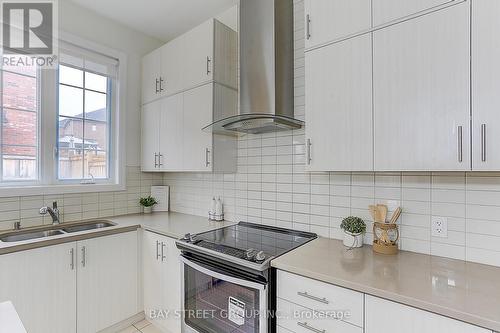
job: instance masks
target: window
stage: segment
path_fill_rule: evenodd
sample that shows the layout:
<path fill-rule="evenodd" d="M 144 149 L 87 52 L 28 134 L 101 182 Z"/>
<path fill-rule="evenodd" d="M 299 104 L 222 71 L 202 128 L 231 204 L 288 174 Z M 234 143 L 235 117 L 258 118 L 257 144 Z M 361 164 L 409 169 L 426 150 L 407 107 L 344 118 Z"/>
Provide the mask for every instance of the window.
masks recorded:
<path fill-rule="evenodd" d="M 110 117 L 109 96 L 111 95 L 109 78 L 103 75 L 90 72 L 84 69 L 60 64 L 58 79 L 58 150 L 58 178 L 78 180 L 89 179 L 109 179 L 109 147 Z"/>
<path fill-rule="evenodd" d="M 0 153 L 2 162 L 0 166 L 2 170 L 0 174 L 0 181 L 5 182 L 32 181 L 38 179 L 39 149 L 39 132 L 38 128 L 39 114 L 38 92 L 39 84 L 39 76 L 37 68 L 9 67 L 4 66 L 0 71 L 1 97 L 1 127 L 0 136 L 1 148 Z"/>
<path fill-rule="evenodd" d="M 88 192 L 107 190 L 119 190 L 124 188 L 124 167 L 123 144 L 124 136 L 122 131 L 124 124 L 118 108 L 123 97 L 119 94 L 125 86 L 125 72 L 118 59 L 125 61 L 125 57 L 119 52 L 73 37 L 68 37 L 76 39 L 76 44 L 59 40 L 59 70 L 25 67 L 0 67 L 0 196 L 26 195 L 45 193 Z"/>

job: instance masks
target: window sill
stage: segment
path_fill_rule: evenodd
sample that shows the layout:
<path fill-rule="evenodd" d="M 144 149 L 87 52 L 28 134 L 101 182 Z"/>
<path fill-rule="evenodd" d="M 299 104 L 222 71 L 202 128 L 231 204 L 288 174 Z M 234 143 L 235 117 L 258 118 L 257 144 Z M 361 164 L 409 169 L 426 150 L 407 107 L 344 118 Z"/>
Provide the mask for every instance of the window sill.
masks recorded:
<path fill-rule="evenodd" d="M 65 194 L 80 193 L 93 193 L 98 192 L 121 191 L 126 190 L 126 186 L 123 184 L 69 184 L 67 185 L 36 185 L 0 186 L 0 197 L 13 197 L 20 196 L 43 195 Z"/>

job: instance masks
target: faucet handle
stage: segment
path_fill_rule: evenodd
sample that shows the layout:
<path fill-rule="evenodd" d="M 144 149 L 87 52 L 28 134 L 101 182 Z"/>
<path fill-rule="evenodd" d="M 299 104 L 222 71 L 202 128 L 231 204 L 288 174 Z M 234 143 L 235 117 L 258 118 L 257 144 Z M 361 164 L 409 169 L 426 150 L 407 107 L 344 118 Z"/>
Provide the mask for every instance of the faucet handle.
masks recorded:
<path fill-rule="evenodd" d="M 40 207 L 39 213 L 42 215 L 44 215 L 48 213 L 48 208 L 46 207 L 42 207 L 41 209 Z"/>

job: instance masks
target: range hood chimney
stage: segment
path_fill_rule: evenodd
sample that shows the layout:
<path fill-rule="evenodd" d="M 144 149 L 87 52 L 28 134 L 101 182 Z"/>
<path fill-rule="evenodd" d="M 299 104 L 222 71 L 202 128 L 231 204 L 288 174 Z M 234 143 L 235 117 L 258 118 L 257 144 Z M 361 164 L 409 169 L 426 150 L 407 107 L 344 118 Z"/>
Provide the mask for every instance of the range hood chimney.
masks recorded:
<path fill-rule="evenodd" d="M 240 0 L 240 114 L 219 120 L 204 128 L 218 134 L 232 134 L 238 132 L 257 134 L 302 128 L 304 122 L 294 118 L 294 84 L 293 5 L 293 0 Z"/>

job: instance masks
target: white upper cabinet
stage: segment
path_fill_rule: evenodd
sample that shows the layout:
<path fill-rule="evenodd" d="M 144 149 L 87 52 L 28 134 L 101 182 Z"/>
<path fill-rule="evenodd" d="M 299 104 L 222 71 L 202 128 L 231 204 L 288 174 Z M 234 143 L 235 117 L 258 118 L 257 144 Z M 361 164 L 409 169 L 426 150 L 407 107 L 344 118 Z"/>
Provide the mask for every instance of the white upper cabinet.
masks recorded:
<path fill-rule="evenodd" d="M 435 332 L 470 333 L 492 333 L 491 331 L 466 323 L 435 314 L 368 295 L 365 295 L 365 333 L 374 333 L 387 332 L 390 326 L 389 332 L 408 333 Z"/>
<path fill-rule="evenodd" d="M 310 171 L 373 171 L 372 90 L 372 50 L 371 35 L 367 34 L 318 49 L 306 53 L 306 136 L 308 146 L 306 156 L 306 169 Z"/>
<path fill-rule="evenodd" d="M 457 0 L 373 0 L 373 26 L 379 26 L 396 20 L 402 20 L 411 16 L 417 14 L 439 8 L 448 4 L 453 4 Z"/>
<path fill-rule="evenodd" d="M 158 49 L 145 56 L 142 61 L 143 83 L 142 87 L 143 105 L 156 99 L 176 94 L 183 91 L 188 90 L 213 81 L 218 82 L 235 89 L 237 88 L 237 33 L 217 20 L 211 19 L 169 42 Z"/>
<path fill-rule="evenodd" d="M 449 171 L 470 170 L 470 131 L 469 127 L 470 107 L 470 72 L 469 1 L 446 9 L 376 31 L 373 35 L 374 93 L 374 158 L 376 171 L 408 171 L 435 170 Z"/>
<path fill-rule="evenodd" d="M 212 159 L 211 153 L 212 151 L 212 133 L 199 130 L 212 121 L 213 113 L 213 88 L 211 83 L 188 91 L 184 93 L 183 133 L 183 142 L 184 146 L 183 153 L 183 165 L 185 171 L 205 171 L 209 170 Z"/>
<path fill-rule="evenodd" d="M 179 92 L 184 88 L 183 79 L 183 61 L 185 46 L 185 40 L 182 36 L 175 39 L 166 44 L 159 49 L 161 54 L 161 72 L 159 80 L 159 88 L 161 96 L 168 96 Z"/>
<path fill-rule="evenodd" d="M 150 102 L 159 97 L 160 89 L 160 83 L 161 57 L 161 53 L 160 49 L 154 51 L 143 57 L 142 62 L 142 103 L 145 104 Z"/>
<path fill-rule="evenodd" d="M 496 147 L 500 139 L 500 20 L 500 0 L 477 0 L 473 2 L 472 15 L 472 112 L 473 125 L 472 148 L 473 155 L 472 164 L 473 170 L 490 171 L 500 169 L 500 150 Z"/>
<path fill-rule="evenodd" d="M 186 33 L 182 37 L 185 42 L 185 47 L 183 55 L 184 59 L 183 60 L 187 66 L 185 66 L 183 76 L 183 85 L 186 87 L 193 87 L 211 81 L 213 77 L 213 72 L 214 68 L 213 64 L 214 40 L 214 20 L 209 20 Z"/>
<path fill-rule="evenodd" d="M 141 155 L 141 161 L 142 171 L 157 171 L 158 167 L 159 149 L 159 137 L 160 115 L 162 105 L 162 101 L 158 100 L 143 106 L 141 116 L 141 144 L 142 148 Z"/>
<path fill-rule="evenodd" d="M 183 170 L 183 161 L 182 157 L 184 146 L 183 140 L 184 124 L 183 119 L 184 107 L 183 105 L 184 101 L 183 94 L 181 93 L 162 99 L 161 102 L 161 109 L 160 114 L 158 140 L 159 140 L 158 161 L 158 171 L 174 171 Z"/>
<path fill-rule="evenodd" d="M 304 4 L 305 8 L 305 48 L 307 49 L 347 37 L 354 34 L 371 29 L 371 0 L 305 0 Z"/>

